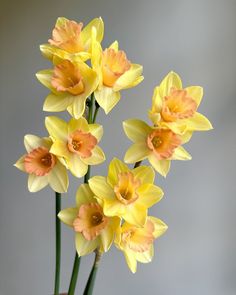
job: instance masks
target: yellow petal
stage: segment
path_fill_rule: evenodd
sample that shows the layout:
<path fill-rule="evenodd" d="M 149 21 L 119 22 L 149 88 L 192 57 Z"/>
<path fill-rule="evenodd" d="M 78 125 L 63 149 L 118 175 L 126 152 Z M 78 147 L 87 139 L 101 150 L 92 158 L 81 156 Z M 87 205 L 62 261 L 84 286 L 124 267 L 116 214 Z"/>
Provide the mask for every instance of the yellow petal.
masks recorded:
<path fill-rule="evenodd" d="M 95 146 L 92 151 L 92 153 L 91 157 L 85 158 L 84 157 L 83 162 L 89 165 L 97 165 L 105 161 L 105 155 L 103 151 L 99 146 Z"/>
<path fill-rule="evenodd" d="M 28 181 L 28 188 L 30 192 L 36 192 L 42 189 L 48 184 L 48 180 L 47 176 L 37 176 L 33 174 L 29 174 Z"/>
<path fill-rule="evenodd" d="M 103 135 L 103 126 L 98 124 L 89 124 L 89 132 L 94 136 L 95 136 L 98 142 L 100 141 Z"/>
<path fill-rule="evenodd" d="M 60 112 L 66 110 L 66 109 L 73 101 L 73 97 L 70 95 L 58 95 L 54 93 L 50 93 L 46 98 L 44 102 L 43 109 L 44 111 L 51 112 Z"/>
<path fill-rule="evenodd" d="M 179 75 L 172 71 L 163 79 L 163 80 L 160 85 L 160 89 L 159 89 L 161 97 L 163 98 L 169 94 L 171 87 L 174 87 L 178 89 L 182 89 L 182 83 L 180 78 Z"/>
<path fill-rule="evenodd" d="M 22 156 L 22 157 L 18 159 L 16 163 L 13 165 L 16 167 L 20 170 L 24 172 L 25 172 L 25 168 L 24 163 L 25 155 Z"/>
<path fill-rule="evenodd" d="M 111 246 L 113 241 L 116 230 L 120 223 L 120 218 L 116 217 L 112 218 L 110 218 L 109 223 L 103 231 L 102 231 L 100 236 L 101 240 L 102 251 L 107 252 Z"/>
<path fill-rule="evenodd" d="M 149 208 L 161 200 L 164 194 L 162 190 L 159 187 L 152 184 L 142 184 L 137 190 L 138 196 L 139 194 L 138 203 L 140 204 L 147 208 Z"/>
<path fill-rule="evenodd" d="M 149 183 L 152 184 L 154 183 L 155 175 L 155 173 L 152 167 L 148 166 L 140 166 L 132 170 L 132 173 L 137 180 L 138 178 L 141 182 L 141 184 Z"/>
<path fill-rule="evenodd" d="M 137 271 L 137 262 L 134 254 L 131 250 L 127 250 L 124 252 L 125 258 L 127 263 L 129 268 L 130 268 L 131 272 L 134 273 Z"/>
<path fill-rule="evenodd" d="M 182 144 L 184 144 L 188 142 L 189 142 L 189 141 L 191 138 L 193 134 L 193 132 L 191 131 L 186 131 L 185 133 L 181 135 L 181 140 Z"/>
<path fill-rule="evenodd" d="M 63 141 L 65 142 L 58 140 L 56 140 L 53 144 L 50 150 L 51 153 L 56 155 L 57 156 L 66 158 L 64 159 L 69 159 L 71 155 L 70 151 L 69 151 L 67 146 L 67 142 Z"/>
<path fill-rule="evenodd" d="M 198 106 L 200 105 L 203 95 L 203 88 L 199 86 L 189 86 L 191 87 L 186 87 L 185 90 L 187 91 L 188 95 L 189 96 L 195 100 Z"/>
<path fill-rule="evenodd" d="M 73 227 L 73 223 L 78 214 L 78 208 L 67 208 L 65 209 L 60 211 L 58 215 L 58 218 L 64 223 L 69 226 Z"/>
<path fill-rule="evenodd" d="M 190 154 L 181 146 L 177 147 L 174 151 L 174 152 L 171 158 L 171 159 L 176 160 L 191 160 L 192 158 Z"/>
<path fill-rule="evenodd" d="M 71 116 L 77 119 L 79 119 L 84 113 L 85 109 L 85 105 L 87 96 L 85 95 L 82 96 L 84 97 L 78 96 L 73 99 L 72 105 L 71 103 L 67 108 L 68 113 L 69 112 Z"/>
<path fill-rule="evenodd" d="M 117 52 L 119 49 L 119 45 L 117 40 L 113 42 L 109 47 L 109 48 L 113 49 Z"/>
<path fill-rule="evenodd" d="M 151 152 L 148 148 L 146 143 L 144 142 L 137 142 L 130 146 L 126 152 L 124 159 L 125 162 L 128 163 L 135 163 L 143 160 L 149 156 Z"/>
<path fill-rule="evenodd" d="M 104 199 L 103 208 L 104 213 L 106 216 L 110 216 L 112 217 L 114 216 L 123 217 L 125 213 L 126 207 L 125 209 L 125 205 L 124 205 L 118 201 L 114 198 L 113 199 L 103 198 Z"/>
<path fill-rule="evenodd" d="M 119 91 L 123 89 L 127 89 L 133 87 L 134 87 L 143 81 L 144 77 L 140 75 L 142 74 L 143 68 L 141 65 L 137 64 L 132 64 L 130 69 L 127 71 L 117 79 L 113 87 L 114 91 Z"/>
<path fill-rule="evenodd" d="M 24 136 L 24 144 L 27 151 L 29 153 L 34 149 L 40 147 L 40 146 L 44 146 L 49 148 L 51 144 L 51 141 L 49 141 L 45 138 L 41 138 L 37 136 L 29 134 L 28 134 Z"/>
<path fill-rule="evenodd" d="M 94 27 L 96 28 L 97 36 L 97 41 L 100 42 L 102 41 L 104 33 L 104 24 L 102 18 L 100 17 L 101 18 L 96 18 L 92 20 L 89 24 L 84 27 L 81 33 L 81 37 L 84 44 L 85 42 L 85 46 L 87 47 L 89 46 L 89 42 L 91 38 L 91 33 L 92 27 Z"/>
<path fill-rule="evenodd" d="M 78 155 L 74 154 L 70 156 L 70 158 L 66 160 L 68 164 L 68 167 L 72 174 L 76 177 L 80 178 L 84 176 L 87 173 L 88 169 L 88 165 L 82 161 Z"/>
<path fill-rule="evenodd" d="M 123 219 L 129 223 L 138 226 L 144 226 L 147 216 L 147 209 L 141 204 L 137 202 L 135 203 L 130 205 L 125 208 L 125 212 L 122 215 Z"/>
<path fill-rule="evenodd" d="M 86 240 L 81 233 L 76 233 L 75 236 L 75 241 L 76 249 L 78 253 L 79 256 L 84 256 L 91 253 L 92 252 L 99 246 L 99 239 L 97 238 L 91 241 Z"/>
<path fill-rule="evenodd" d="M 36 76 L 39 81 L 46 87 L 50 89 L 52 91 L 56 90 L 52 87 L 51 81 L 53 73 L 53 70 L 51 69 L 45 69 L 47 70 L 42 70 L 36 73 Z"/>
<path fill-rule="evenodd" d="M 136 260 L 142 263 L 147 263 L 151 262 L 154 255 L 154 249 L 153 245 L 150 245 L 150 249 L 148 251 L 142 252 L 136 252 L 135 255 Z"/>
<path fill-rule="evenodd" d="M 166 177 L 167 173 L 168 174 L 170 167 L 170 160 L 159 160 L 154 156 L 156 155 L 151 154 L 148 158 L 149 161 L 155 170 L 163 176 Z"/>
<path fill-rule="evenodd" d="M 99 176 L 95 176 L 89 179 L 89 185 L 94 194 L 99 198 L 103 199 L 107 199 L 113 198 L 114 194 L 114 192 L 112 188 L 107 182 L 105 177 Z"/>
<path fill-rule="evenodd" d="M 59 161 L 57 163 L 48 175 L 48 181 L 53 190 L 60 193 L 64 193 L 67 192 L 69 181 L 66 169 Z"/>
<path fill-rule="evenodd" d="M 209 120 L 203 115 L 197 112 L 196 112 L 192 118 L 186 119 L 184 120 L 187 127 L 185 128 L 188 130 L 205 131 L 213 129 L 213 128 Z"/>
<path fill-rule="evenodd" d="M 152 128 L 143 121 L 136 119 L 130 119 L 123 122 L 123 126 L 125 133 L 129 139 L 133 141 L 134 142 L 140 142 L 138 141 L 146 142 L 147 135 L 151 132 L 152 132 Z"/>
<path fill-rule="evenodd" d="M 129 168 L 123 162 L 116 158 L 112 158 L 114 159 L 110 162 L 108 170 L 108 175 L 107 179 L 108 183 L 112 185 L 113 186 L 117 184 L 118 182 L 118 174 L 121 172 L 125 172 L 129 171 Z"/>
<path fill-rule="evenodd" d="M 84 132 L 89 132 L 89 126 L 87 120 L 83 117 L 82 117 L 78 119 L 73 118 L 69 121 L 68 126 L 68 134 L 70 134 L 77 130 L 82 130 Z"/>
<path fill-rule="evenodd" d="M 158 86 L 157 85 L 154 89 L 152 100 L 152 108 L 153 112 L 158 112 L 159 114 L 162 108 L 162 98 L 160 94 L 160 87 Z"/>
<path fill-rule="evenodd" d="M 78 189 L 76 193 L 76 205 L 78 208 L 83 204 L 93 202 L 95 201 L 94 194 L 90 188 L 88 184 L 81 184 Z"/>
<path fill-rule="evenodd" d="M 164 222 L 159 219 L 155 217 L 149 216 L 148 219 L 150 219 L 154 225 L 154 227 L 155 229 L 153 234 L 155 238 L 157 238 L 163 234 L 167 229 L 168 227 Z"/>
<path fill-rule="evenodd" d="M 58 139 L 62 141 L 67 141 L 68 133 L 68 126 L 66 122 L 58 117 L 51 116 L 45 118 L 45 125 L 48 132 L 53 139 L 54 140 Z"/>
<path fill-rule="evenodd" d="M 118 102 L 120 99 L 120 93 L 118 92 L 114 92 L 114 90 L 112 88 L 104 86 L 100 86 L 102 87 L 94 92 L 96 100 L 100 106 L 101 107 L 103 108 L 107 115 Z"/>

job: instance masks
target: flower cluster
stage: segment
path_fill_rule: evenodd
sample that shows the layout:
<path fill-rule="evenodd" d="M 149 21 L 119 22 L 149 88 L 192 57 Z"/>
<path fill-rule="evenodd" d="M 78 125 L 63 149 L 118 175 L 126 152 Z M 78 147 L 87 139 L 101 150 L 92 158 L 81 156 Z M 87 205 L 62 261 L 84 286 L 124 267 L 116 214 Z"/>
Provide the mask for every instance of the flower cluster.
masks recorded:
<path fill-rule="evenodd" d="M 171 160 L 189 160 L 192 156 L 181 146 L 190 140 L 194 131 L 212 129 L 208 119 L 196 111 L 204 94 L 202 88 L 197 86 L 183 88 L 180 77 L 171 71 L 154 90 L 149 116 L 152 122 L 152 126 L 138 119 L 130 119 L 123 122 L 124 132 L 133 143 L 124 155 L 124 163 L 135 164 L 132 169 L 115 157 L 109 164 L 107 177 L 101 176 L 89 177 L 90 166 L 100 164 L 105 161 L 105 154 L 98 144 L 103 136 L 103 127 L 95 123 L 97 112 L 100 106 L 107 115 L 119 101 L 121 97 L 120 91 L 137 85 L 143 80 L 142 66 L 131 62 L 124 51 L 119 49 L 118 41 L 113 42 L 108 48 L 103 49 L 101 44 L 104 33 L 104 25 L 101 18 L 95 18 L 85 27 L 80 23 L 59 17 L 48 43 L 40 46 L 43 56 L 51 60 L 52 68 L 40 71 L 36 74 L 38 79 L 50 92 L 44 101 L 43 110 L 49 112 L 60 112 L 66 110 L 73 117 L 67 122 L 56 116 L 47 116 L 44 122 L 49 136 L 41 138 L 34 135 L 26 135 L 24 142 L 27 153 L 16 162 L 15 166 L 28 174 L 28 187 L 31 192 L 39 191 L 48 184 L 58 193 L 67 193 L 69 182 L 67 173 L 68 169 L 77 178 L 85 177 L 85 183 L 79 186 L 76 195 L 76 206 L 62 210 L 57 217 L 75 231 L 75 245 L 79 256 L 87 255 L 96 249 L 102 253 L 108 251 L 113 242 L 117 248 L 123 252 L 130 270 L 136 272 L 137 262 L 146 263 L 153 259 L 153 241 L 167 230 L 166 224 L 158 218 L 148 215 L 148 209 L 162 199 L 163 191 L 154 184 L 155 171 L 166 177 L 170 167 Z M 152 166 L 141 165 L 146 158 Z"/>

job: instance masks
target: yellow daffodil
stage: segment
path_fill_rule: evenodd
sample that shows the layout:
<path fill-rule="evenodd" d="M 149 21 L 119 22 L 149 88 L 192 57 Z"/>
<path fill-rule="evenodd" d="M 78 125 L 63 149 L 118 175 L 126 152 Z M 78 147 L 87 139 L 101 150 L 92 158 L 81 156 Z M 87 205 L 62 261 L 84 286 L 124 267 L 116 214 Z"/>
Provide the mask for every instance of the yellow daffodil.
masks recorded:
<path fill-rule="evenodd" d="M 143 226 L 145 224 L 147 216 L 147 209 L 162 199 L 163 193 L 161 189 L 153 184 L 155 176 L 154 170 L 150 167 L 146 166 L 141 166 L 131 170 L 122 162 L 115 158 L 110 163 L 107 177 L 97 176 L 93 177 L 89 180 L 89 184 L 95 196 L 102 204 L 105 216 L 117 216 L 132 224 L 139 226 Z"/>
<path fill-rule="evenodd" d="M 101 125 L 95 124 L 88 124 L 85 118 L 76 119 L 72 118 L 68 123 L 61 119 L 56 117 L 50 116 L 51 117 L 46 117 L 45 122 L 46 127 L 53 141 L 52 148 L 51 146 L 50 152 L 58 156 L 59 157 L 64 158 L 62 162 L 66 165 L 73 175 L 77 177 L 81 177 L 86 174 L 88 169 L 88 165 L 96 165 L 101 163 L 105 160 L 105 156 L 101 148 L 97 145 L 101 138 L 103 133 L 103 129 Z"/>
<path fill-rule="evenodd" d="M 72 59 L 76 60 L 81 59 L 85 61 L 90 58 L 91 54 L 91 31 L 93 27 L 97 30 L 96 41 L 100 43 L 102 41 L 104 32 L 104 24 L 102 18 L 96 18 L 91 21 L 88 25 L 83 28 L 83 23 L 78 23 L 72 20 L 69 20 L 63 17 L 59 17 L 53 30 L 52 34 L 52 38 L 48 40 L 49 44 L 44 44 L 39 47 L 44 56 L 54 62 L 58 57 L 64 59 Z"/>
<path fill-rule="evenodd" d="M 97 248 L 102 252 L 108 251 L 113 241 L 115 233 L 120 223 L 120 219 L 117 217 L 108 217 L 104 215 L 102 207 L 100 205 L 94 197 L 94 195 L 90 188 L 88 184 L 82 184 L 79 188 L 76 195 L 76 208 L 68 208 L 61 211 L 58 216 L 62 222 L 69 226 L 73 228 L 75 232 L 75 243 L 77 252 L 79 256 L 83 256 L 89 254 Z"/>
<path fill-rule="evenodd" d="M 198 107 L 201 101 L 203 95 L 203 91 L 202 87 L 198 86 L 192 86 L 182 89 L 182 82 L 179 76 L 175 72 L 170 72 L 163 80 L 160 85 L 155 88 L 152 100 L 152 107 L 149 112 L 149 116 L 155 126 L 166 127 L 170 129 L 174 132 L 179 134 L 183 134 L 187 131 L 203 131 L 212 129 L 212 125 L 206 117 L 201 114 L 197 112 Z"/>
<path fill-rule="evenodd" d="M 137 269 L 137 262 L 146 263 L 151 262 L 154 254 L 154 248 L 153 244 L 154 240 L 163 234 L 167 229 L 167 225 L 159 219 L 154 217 L 148 216 L 145 224 L 143 227 L 139 227 L 130 224 L 126 222 L 121 226 L 118 229 L 116 234 L 115 243 L 118 248 L 124 252 L 125 258 L 128 265 L 131 271 L 135 273 Z"/>
<path fill-rule="evenodd" d="M 98 78 L 95 71 L 93 70 L 87 65 L 83 61 L 72 62 L 68 60 L 62 60 L 56 65 L 55 65 L 54 69 L 50 69 L 39 71 L 36 75 L 39 81 L 45 86 L 50 89 L 51 93 L 46 97 L 43 108 L 44 111 L 54 112 L 58 112 L 63 111 L 67 109 L 70 114 L 77 119 L 81 117 L 85 110 L 86 99 L 89 97 L 96 88 L 98 84 Z"/>
<path fill-rule="evenodd" d="M 98 75 L 99 79 L 99 85 L 95 92 L 95 98 L 98 103 L 104 110 L 106 114 L 110 112 L 113 107 L 117 104 L 120 99 L 120 90 L 129 88 L 133 87 L 137 85 L 143 80 L 142 71 L 142 66 L 138 64 L 133 64 L 128 60 L 124 51 L 118 49 L 118 42 L 116 41 L 108 48 L 103 51 L 100 43 L 96 41 L 96 30 L 93 28 L 92 55 L 91 60 L 93 68 L 95 69 Z"/>
<path fill-rule="evenodd" d="M 15 164 L 17 168 L 29 174 L 28 179 L 28 188 L 30 192 L 36 192 L 42 189 L 49 184 L 53 190 L 57 192 L 62 193 L 66 192 L 68 187 L 69 182 L 67 173 L 66 169 L 55 155 L 50 152 L 50 149 L 52 145 L 52 140 L 47 137 L 41 138 L 37 136 L 33 135 L 26 135 L 24 138 L 24 144 L 28 154 L 23 155 Z"/>
<path fill-rule="evenodd" d="M 192 158 L 185 149 L 180 145 L 187 142 L 190 138 L 192 134 L 191 132 L 187 132 L 183 135 L 179 135 L 175 133 L 169 129 L 156 127 L 152 127 L 148 125 L 143 121 L 136 119 L 131 119 L 123 122 L 124 131 L 129 139 L 135 143 L 127 150 L 124 159 L 125 163 L 135 163 L 143 160 L 148 159 L 153 168 L 162 175 L 166 176 L 170 168 L 170 160 L 189 160 Z"/>

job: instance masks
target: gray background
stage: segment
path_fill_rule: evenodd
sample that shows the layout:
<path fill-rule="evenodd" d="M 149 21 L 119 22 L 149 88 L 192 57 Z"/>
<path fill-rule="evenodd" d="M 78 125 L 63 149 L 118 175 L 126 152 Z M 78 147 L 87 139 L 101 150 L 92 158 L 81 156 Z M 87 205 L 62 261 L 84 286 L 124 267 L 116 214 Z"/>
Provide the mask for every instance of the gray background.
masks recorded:
<path fill-rule="evenodd" d="M 146 110 L 150 107 L 153 88 L 170 70 L 175 70 L 183 77 L 184 86 L 198 84 L 204 86 L 205 94 L 200 110 L 212 121 L 215 130 L 205 133 L 196 133 L 187 148 L 194 158 L 188 162 L 174 162 L 166 180 L 158 176 L 155 182 L 165 190 L 165 197 L 150 212 L 163 219 L 169 226 L 168 232 L 156 242 L 155 259 L 148 265 L 139 264 L 136 275 L 130 274 L 122 254 L 114 248 L 103 257 L 97 278 L 95 294 L 112 294 L 211 295 L 236 295 L 235 223 L 236 187 L 235 177 L 236 161 L 235 103 L 236 45 L 236 1 L 196 1 L 112 0 L 82 1 L 36 0 L 1 1 L 0 33 L 1 49 L 1 114 L 0 118 L 1 140 L 1 175 L 0 228 L 0 295 L 47 295 L 53 292 L 54 266 L 54 196 L 49 188 L 32 195 L 27 191 L 25 174 L 18 171 L 12 165 L 24 151 L 23 137 L 26 132 L 45 136 L 43 102 L 48 91 L 36 81 L 35 72 L 48 67 L 49 63 L 41 57 L 38 46 L 48 40 L 57 17 L 62 16 L 86 23 L 96 16 L 102 16 L 105 23 L 105 47 L 115 39 L 119 40 L 121 47 L 127 52 L 129 59 L 143 65 L 145 78 L 144 82 L 136 88 L 123 92 L 121 101 L 107 118 L 101 110 L 97 119 L 104 125 L 105 134 L 101 144 L 107 155 L 107 162 L 93 170 L 94 174 L 106 175 L 107 164 L 113 156 L 122 157 L 130 143 L 122 131 L 122 120 L 134 117 L 148 120 Z M 73 231 L 63 225 L 62 291 L 67 291 L 74 255 Z M 92 263 L 92 256 L 82 258 L 80 277 L 76 294 L 81 294 Z M 76 189 L 81 181 L 71 177 L 71 184 L 68 195 L 63 199 L 63 207 L 72 206 Z"/>

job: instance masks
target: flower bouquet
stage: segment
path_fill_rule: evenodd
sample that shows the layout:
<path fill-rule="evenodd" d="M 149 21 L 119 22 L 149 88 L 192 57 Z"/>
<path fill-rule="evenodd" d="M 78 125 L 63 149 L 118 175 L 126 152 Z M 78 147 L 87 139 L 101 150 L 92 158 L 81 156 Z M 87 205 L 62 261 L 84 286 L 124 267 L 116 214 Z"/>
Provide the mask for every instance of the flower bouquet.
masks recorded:
<path fill-rule="evenodd" d="M 61 221 L 70 227 L 75 236 L 75 258 L 68 290 L 69 295 L 74 294 L 78 275 L 81 257 L 95 252 L 95 260 L 83 294 L 92 294 L 98 266 L 102 256 L 108 251 L 113 244 L 123 253 L 129 269 L 135 274 L 138 262 L 147 263 L 152 260 L 154 252 L 154 241 L 167 230 L 167 225 L 157 217 L 148 215 L 148 209 L 160 201 L 163 196 L 163 190 L 155 184 L 155 174 L 159 173 L 166 178 L 172 160 L 190 160 L 191 156 L 182 146 L 191 139 L 194 131 L 205 131 L 213 128 L 208 119 L 197 111 L 203 95 L 203 89 L 199 86 L 184 87 L 178 74 L 171 72 L 154 89 L 151 106 L 148 114 L 151 124 L 138 119 L 129 119 L 123 122 L 124 133 L 133 142 L 124 155 L 124 162 L 114 157 L 108 165 L 106 176 L 90 175 L 92 166 L 105 162 L 105 154 L 99 144 L 103 134 L 103 126 L 97 123 L 97 116 L 100 108 L 108 115 L 121 99 L 121 91 L 135 86 L 143 81 L 142 66 L 131 62 L 116 40 L 104 50 L 101 44 L 104 32 L 104 25 L 101 18 L 95 18 L 87 26 L 59 16 L 48 43 L 39 46 L 43 56 L 51 61 L 52 65 L 50 69 L 39 71 L 36 75 L 38 79 L 49 91 L 42 109 L 47 112 L 57 112 L 68 111 L 72 118 L 67 122 L 56 116 L 49 116 L 44 119 L 48 135 L 44 138 L 29 134 L 24 137 L 26 152 L 15 164 L 17 168 L 28 174 L 28 188 L 30 192 L 36 192 L 48 185 L 55 191 L 56 255 L 54 294 L 59 294 L 60 290 L 61 228 Z M 61 209 L 61 194 L 68 191 L 69 183 L 68 170 L 75 177 L 84 179 L 84 183 L 79 186 L 76 194 L 74 207 Z"/>

